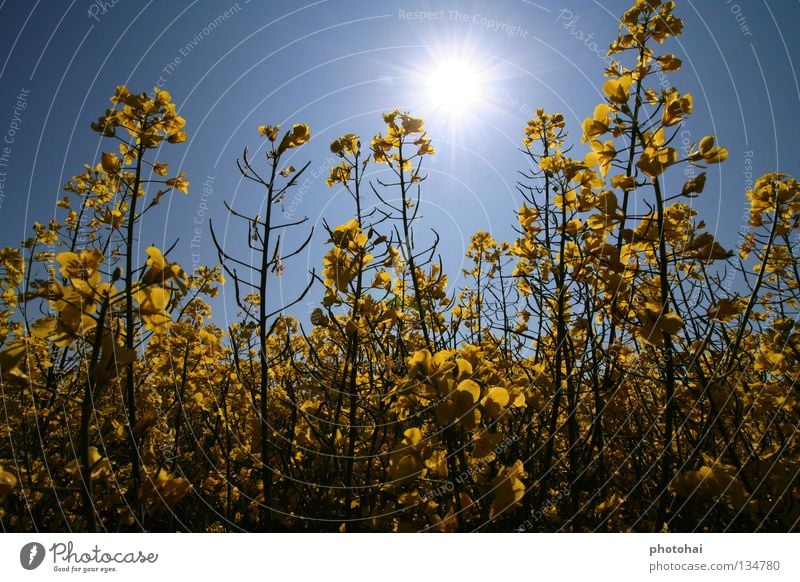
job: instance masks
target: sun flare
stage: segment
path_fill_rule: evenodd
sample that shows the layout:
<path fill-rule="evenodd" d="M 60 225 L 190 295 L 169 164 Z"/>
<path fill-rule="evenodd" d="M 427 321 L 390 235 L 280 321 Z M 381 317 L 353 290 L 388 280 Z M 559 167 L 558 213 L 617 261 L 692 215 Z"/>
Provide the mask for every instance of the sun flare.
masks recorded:
<path fill-rule="evenodd" d="M 450 59 L 438 64 L 427 79 L 427 88 L 429 101 L 434 108 L 455 115 L 466 113 L 475 107 L 481 99 L 482 75 L 476 66 L 466 60 Z"/>

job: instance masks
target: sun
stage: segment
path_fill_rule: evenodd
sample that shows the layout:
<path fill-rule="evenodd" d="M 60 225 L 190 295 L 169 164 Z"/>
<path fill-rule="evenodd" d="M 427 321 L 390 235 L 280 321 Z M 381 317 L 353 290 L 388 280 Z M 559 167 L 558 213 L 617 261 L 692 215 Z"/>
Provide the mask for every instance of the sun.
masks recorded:
<path fill-rule="evenodd" d="M 455 116 L 470 112 L 481 100 L 483 79 L 480 70 L 472 63 L 463 59 L 447 59 L 436 64 L 427 78 L 427 96 L 431 106 L 436 110 L 443 111 Z"/>

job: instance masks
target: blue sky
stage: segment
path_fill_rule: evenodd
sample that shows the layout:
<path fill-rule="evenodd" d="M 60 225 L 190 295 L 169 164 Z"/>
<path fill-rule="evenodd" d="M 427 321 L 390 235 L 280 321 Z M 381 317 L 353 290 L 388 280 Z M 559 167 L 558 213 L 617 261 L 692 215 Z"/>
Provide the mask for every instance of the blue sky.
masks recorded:
<path fill-rule="evenodd" d="M 134 91 L 148 91 L 158 82 L 171 93 L 187 123 L 188 143 L 164 148 L 158 158 L 185 172 L 193 183 L 188 198 L 178 194 L 146 219 L 140 242 L 140 252 L 151 243 L 164 248 L 180 238 L 172 256 L 189 269 L 194 262 L 217 263 L 207 223 L 210 216 L 225 230 L 224 199 L 243 211 L 257 210 L 261 199 L 259 190 L 241 181 L 234 162 L 245 146 L 255 153 L 264 149 L 255 127 L 262 124 L 310 123 L 313 141 L 291 153 L 295 167 L 311 161 L 306 184 L 287 199 L 287 214 L 337 224 L 352 215 L 351 200 L 323 183 L 333 159 L 328 144 L 342 133 L 355 132 L 367 139 L 384 128 L 379 113 L 398 107 L 424 117 L 438 154 L 429 160 L 420 237 L 432 226 L 442 235 L 441 253 L 454 284 L 469 235 L 477 229 L 489 230 L 499 239 L 510 238 L 515 209 L 521 201 L 513 185 L 527 161 L 517 152 L 526 120 L 537 107 L 563 112 L 574 140 L 580 142 L 580 124 L 599 101 L 605 63 L 599 54 L 617 34 L 618 17 L 631 2 L 461 1 L 252 1 L 136 2 L 130 1 L 16 2 L 0 0 L 0 133 L 11 139 L 0 202 L 0 245 L 17 245 L 35 220 L 44 222 L 54 215 L 63 184 L 87 162 L 96 162 L 101 152 L 117 146 L 89 130 L 89 123 L 103 112 L 116 84 L 126 84 Z M 791 26 L 800 19 L 800 2 L 729 1 L 679 2 L 676 13 L 685 20 L 684 35 L 663 47 L 684 60 L 683 70 L 670 78 L 681 91 L 694 94 L 694 112 L 681 137 L 693 142 L 712 132 L 731 153 L 728 162 L 710 169 L 705 193 L 695 202 L 710 228 L 728 246 L 733 246 L 743 222 L 747 176 L 775 170 L 798 174 L 799 89 L 795 62 L 800 54 L 800 41 Z M 468 60 L 481 74 L 481 100 L 457 117 L 431 108 L 425 81 L 444 59 Z M 279 288 L 288 295 L 303 284 L 307 269 L 320 266 L 326 238 L 319 227 L 309 251 L 290 263 Z M 232 223 L 225 234 L 230 250 L 242 249 L 246 232 Z M 214 192 L 202 197 L 204 180 Z M 26 108 L 16 107 L 21 94 Z"/>

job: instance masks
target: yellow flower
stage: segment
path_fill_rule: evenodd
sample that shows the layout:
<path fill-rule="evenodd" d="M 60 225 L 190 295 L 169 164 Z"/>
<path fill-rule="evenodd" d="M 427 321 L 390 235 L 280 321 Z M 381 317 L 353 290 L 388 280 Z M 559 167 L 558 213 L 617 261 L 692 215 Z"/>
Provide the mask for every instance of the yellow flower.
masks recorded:
<path fill-rule="evenodd" d="M 631 74 L 626 74 L 617 79 L 610 79 L 604 83 L 603 90 L 609 100 L 610 101 L 615 104 L 626 104 L 630 96 L 630 90 L 633 80 Z"/>
<path fill-rule="evenodd" d="M 373 158 L 376 163 L 388 163 L 388 158 L 387 153 L 396 146 L 396 142 L 387 137 L 385 138 L 382 134 L 378 133 L 374 137 L 371 142 L 371 149 L 373 153 Z"/>
<path fill-rule="evenodd" d="M 86 337 L 88 333 L 96 327 L 96 320 L 88 313 L 95 309 L 82 309 L 78 306 L 70 305 L 64 305 L 58 318 L 45 318 L 35 321 L 31 327 L 31 334 L 35 337 L 49 341 L 60 347 L 64 347 L 81 338 Z"/>
<path fill-rule="evenodd" d="M 114 378 L 130 363 L 136 360 L 136 351 L 122 346 L 114 339 L 110 333 L 103 334 L 101 342 L 101 357 L 94 369 L 92 371 L 92 377 L 95 382 L 106 382 Z"/>
<path fill-rule="evenodd" d="M 445 478 L 448 474 L 447 454 L 445 450 L 439 449 L 431 452 L 425 461 L 425 465 L 433 475 L 441 479 Z"/>
<path fill-rule="evenodd" d="M 688 156 L 689 160 L 694 161 L 702 160 L 706 163 L 711 164 L 719 163 L 728 159 L 728 150 L 722 147 L 714 145 L 715 139 L 713 135 L 704 137 L 700 142 L 697 150 L 690 152 Z"/>
<path fill-rule="evenodd" d="M 593 117 L 585 119 L 583 123 L 583 130 L 582 143 L 591 140 L 608 132 L 611 119 L 610 113 L 611 109 L 606 103 L 601 103 L 596 106 Z"/>
<path fill-rule="evenodd" d="M 661 304 L 654 301 L 648 301 L 636 311 L 640 324 L 636 329 L 638 337 L 646 344 L 656 346 L 664 346 L 664 335 L 675 335 L 683 329 L 684 323 L 682 319 L 676 313 L 662 313 L 663 308 Z"/>
<path fill-rule="evenodd" d="M 525 494 L 525 485 L 521 479 L 526 476 L 523 466 L 522 461 L 517 460 L 511 467 L 502 467 L 492 482 L 494 493 L 494 499 L 492 503 L 490 515 L 492 518 L 505 511 L 510 509 L 518 504 Z"/>
<path fill-rule="evenodd" d="M 389 473 L 392 479 L 396 481 L 395 485 L 399 485 L 411 480 L 415 477 L 422 476 L 426 470 L 422 460 L 422 456 L 427 445 L 419 428 L 411 428 L 404 431 L 404 438 L 397 444 L 389 458 Z"/>
<path fill-rule="evenodd" d="M 185 179 L 185 172 L 181 171 L 178 177 L 172 178 L 164 182 L 169 186 L 184 193 L 184 194 L 188 194 L 188 188 L 190 181 Z"/>
<path fill-rule="evenodd" d="M 121 168 L 121 160 L 113 152 L 107 152 L 102 155 L 101 164 L 102 170 L 110 175 L 114 175 L 118 173 Z"/>
<path fill-rule="evenodd" d="M 665 2 L 662 6 L 657 16 L 654 17 L 651 23 L 651 34 L 653 39 L 659 43 L 663 43 L 669 36 L 677 36 L 681 34 L 683 26 L 683 21 L 671 14 L 676 2 Z"/>
<path fill-rule="evenodd" d="M 707 314 L 710 319 L 723 322 L 729 321 L 741 313 L 742 309 L 740 302 L 734 299 L 724 298 L 708 309 Z"/>
<path fill-rule="evenodd" d="M 108 459 L 103 457 L 95 446 L 88 447 L 89 467 L 93 478 L 98 478 L 101 474 L 109 472 L 111 467 Z M 81 478 L 81 468 L 77 458 L 65 466 L 66 471 L 76 480 Z"/>
<path fill-rule="evenodd" d="M 356 135 L 352 133 L 348 133 L 333 141 L 330 146 L 330 151 L 342 158 L 345 154 L 357 155 L 360 150 L 360 138 Z"/>
<path fill-rule="evenodd" d="M 465 379 L 459 383 L 453 394 L 453 400 L 468 408 L 475 404 L 480 397 L 480 386 L 474 381 L 470 379 Z"/>
<path fill-rule="evenodd" d="M 725 499 L 734 507 L 742 507 L 750 497 L 737 477 L 738 473 L 737 469 L 731 465 L 727 465 L 705 454 L 700 454 L 704 464 L 696 471 L 684 470 L 675 475 L 670 486 L 674 492 L 683 497 L 690 497 L 717 501 L 721 498 Z"/>
<path fill-rule="evenodd" d="M 502 387 L 491 387 L 481 401 L 481 408 L 488 417 L 493 419 L 499 417 L 509 403 L 510 399 L 509 391 Z"/>
<path fill-rule="evenodd" d="M 267 138 L 273 142 L 276 140 L 280 130 L 280 125 L 260 125 L 258 129 L 259 134 Z"/>
<path fill-rule="evenodd" d="M 427 377 L 446 372 L 456 367 L 455 363 L 449 361 L 453 354 L 451 350 L 442 350 L 433 355 L 426 348 L 417 352 L 408 359 L 408 376 L 413 377 L 420 373 Z"/>
<path fill-rule="evenodd" d="M 171 101 L 171 96 L 169 92 L 165 90 L 156 88 L 155 91 L 155 104 L 158 106 L 163 106 L 169 104 Z"/>
<path fill-rule="evenodd" d="M 167 140 L 169 143 L 174 144 L 185 142 L 187 138 L 187 133 L 183 130 L 178 130 L 168 135 Z"/>
<path fill-rule="evenodd" d="M 665 126 L 671 126 L 677 124 L 683 119 L 684 115 L 688 115 L 692 113 L 693 101 L 691 94 L 686 94 L 683 97 L 676 91 L 670 93 L 666 96 L 662 116 L 662 124 Z"/>
<path fill-rule="evenodd" d="M 401 117 L 402 123 L 402 130 L 405 135 L 417 133 L 422 133 L 424 130 L 424 120 L 421 118 L 415 118 L 405 112 Z"/>
<path fill-rule="evenodd" d="M 140 437 L 147 433 L 158 421 L 158 414 L 156 410 L 152 408 L 148 408 L 137 420 L 137 422 L 133 429 L 134 436 Z"/>
<path fill-rule="evenodd" d="M 472 456 L 475 458 L 483 458 L 491 455 L 502 440 L 503 436 L 501 433 L 490 433 L 485 430 L 472 439 L 473 445 Z"/>
<path fill-rule="evenodd" d="M 553 200 L 554 205 L 560 208 L 565 208 L 569 211 L 578 208 L 578 197 L 577 197 L 574 189 L 570 189 L 562 194 L 556 194 Z"/>
<path fill-rule="evenodd" d="M 168 263 L 158 247 L 151 246 L 146 249 L 149 258 L 146 263 L 150 268 L 142 277 L 142 282 L 147 285 L 155 283 L 165 284 L 169 279 L 175 281 L 184 292 L 186 289 L 187 276 L 182 267 L 176 263 Z"/>
<path fill-rule="evenodd" d="M 142 484 L 139 491 L 139 499 L 151 503 L 163 503 L 170 507 L 174 506 L 192 490 L 191 484 L 183 478 L 168 472 L 163 468 L 153 477 L 146 478 Z"/>
<path fill-rule="evenodd" d="M 348 287 L 352 280 L 356 277 L 358 265 L 344 250 L 338 247 L 334 247 L 327 253 L 323 259 L 323 267 L 324 283 L 327 287 L 336 289 L 338 291 L 345 291 Z"/>
<path fill-rule="evenodd" d="M 401 114 L 398 108 L 393 111 L 382 114 L 384 122 L 388 125 L 394 125 L 396 117 Z"/>
<path fill-rule="evenodd" d="M 368 239 L 359 226 L 357 221 L 353 219 L 344 224 L 337 226 L 331 233 L 331 237 L 327 242 L 332 242 L 338 247 L 342 249 L 348 249 L 354 252 L 358 252 L 366 243 Z"/>
<path fill-rule="evenodd" d="M 564 167 L 564 161 L 560 152 L 556 152 L 556 154 L 540 158 L 539 162 L 539 166 L 542 171 L 548 174 L 554 174 Z"/>
<path fill-rule="evenodd" d="M 613 493 L 610 497 L 596 506 L 595 511 L 600 514 L 607 513 L 611 511 L 615 511 L 625 502 L 625 498 L 618 495 L 617 493 Z"/>
<path fill-rule="evenodd" d="M 80 279 L 87 280 L 91 278 L 97 270 L 104 258 L 102 252 L 96 249 L 91 249 L 79 253 L 69 252 L 58 253 L 56 259 L 61 267 L 60 272 L 62 276 L 72 279 Z"/>
<path fill-rule="evenodd" d="M 347 184 L 350 178 L 352 166 L 343 162 L 331 169 L 330 176 L 326 180 L 326 184 L 331 187 L 337 183 Z"/>
<path fill-rule="evenodd" d="M 692 198 L 697 194 L 702 193 L 705 183 L 706 177 L 706 173 L 702 173 L 697 176 L 686 181 L 682 189 L 681 195 Z"/>
<path fill-rule="evenodd" d="M 656 148 L 648 147 L 643 151 L 637 164 L 638 168 L 650 177 L 655 178 L 664 172 L 667 167 L 677 162 L 677 152 L 672 148 Z"/>
<path fill-rule="evenodd" d="M 17 480 L 14 474 L 4 470 L 2 465 L 0 465 L 0 504 L 4 501 L 6 497 L 17 485 Z"/>
<path fill-rule="evenodd" d="M 118 209 L 115 208 L 105 211 L 100 219 L 101 222 L 108 225 L 113 229 L 119 229 L 124 223 L 124 219 L 125 217 L 122 212 Z"/>
<path fill-rule="evenodd" d="M 661 56 L 656 59 L 660 67 L 663 72 L 671 72 L 679 70 L 683 62 L 672 54 L 666 54 Z"/>
<path fill-rule="evenodd" d="M 115 93 L 110 99 L 111 103 L 117 104 L 124 103 L 125 101 L 131 94 L 128 88 L 124 85 L 120 85 L 115 88 Z"/>
<path fill-rule="evenodd" d="M 552 147 L 557 147 L 561 145 L 561 130 L 565 124 L 562 113 L 546 114 L 544 109 L 540 108 L 536 110 L 536 115 L 528 121 L 524 131 L 525 137 L 522 142 L 526 147 L 530 147 L 534 141 L 539 140 L 546 141 Z"/>
<path fill-rule="evenodd" d="M 372 285 L 372 287 L 378 289 L 382 289 L 388 292 L 391 291 L 392 277 L 388 272 L 384 271 L 379 271 L 376 275 Z"/>
<path fill-rule="evenodd" d="M 165 310 L 169 303 L 170 299 L 170 294 L 168 290 L 162 287 L 155 286 L 151 286 L 134 293 L 134 298 L 139 304 L 138 312 L 144 324 L 146 329 L 157 332 L 166 332 L 171 320 L 170 315 Z"/>
<path fill-rule="evenodd" d="M 726 259 L 732 256 L 732 252 L 726 250 L 718 243 L 713 235 L 709 233 L 702 233 L 684 247 L 685 256 L 695 258 L 707 263 L 710 263 L 716 260 Z"/>
<path fill-rule="evenodd" d="M 522 206 L 518 211 L 518 220 L 521 227 L 527 231 L 539 220 L 540 214 L 539 210 L 527 207 L 527 206 L 524 202 Z"/>
<path fill-rule="evenodd" d="M 619 188 L 625 191 L 633 191 L 636 187 L 636 183 L 635 179 L 631 176 L 623 175 L 616 175 L 611 178 L 611 183 L 613 187 Z"/>
<path fill-rule="evenodd" d="M 285 150 L 297 147 L 308 142 L 310 138 L 310 127 L 306 124 L 295 124 L 291 131 L 287 132 L 277 149 L 279 154 L 285 151 Z"/>
<path fill-rule="evenodd" d="M 602 176 L 606 176 L 611 164 L 615 158 L 616 154 L 613 140 L 607 140 L 604 144 L 598 140 L 593 140 L 589 143 L 593 151 L 586 155 L 584 160 L 587 165 L 591 166 L 598 165 Z"/>
<path fill-rule="evenodd" d="M 603 213 L 609 215 L 615 215 L 618 210 L 618 200 L 615 194 L 609 190 L 604 190 L 598 194 L 596 207 Z"/>
<path fill-rule="evenodd" d="M 435 148 L 431 144 L 431 140 L 423 134 L 423 135 L 413 143 L 418 146 L 417 155 L 432 155 L 436 153 Z"/>

